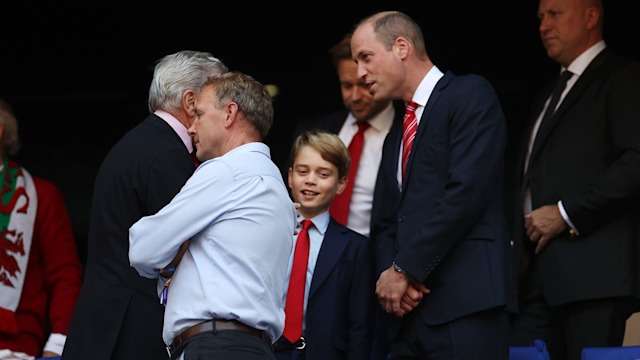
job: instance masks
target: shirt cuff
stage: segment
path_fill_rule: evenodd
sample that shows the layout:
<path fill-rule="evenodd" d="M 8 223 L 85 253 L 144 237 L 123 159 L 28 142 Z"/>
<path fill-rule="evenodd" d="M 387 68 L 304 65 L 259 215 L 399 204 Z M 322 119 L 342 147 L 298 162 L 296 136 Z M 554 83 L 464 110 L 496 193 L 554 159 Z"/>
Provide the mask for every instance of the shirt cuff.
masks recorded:
<path fill-rule="evenodd" d="M 44 347 L 44 351 L 49 351 L 61 355 L 66 341 L 66 336 L 62 334 L 56 333 L 52 333 L 49 337 Z"/>
<path fill-rule="evenodd" d="M 560 212 L 563 219 L 568 225 L 576 236 L 579 236 L 579 233 L 577 229 L 571 221 L 568 216 L 564 208 L 561 199 L 557 204 L 558 207 Z"/>

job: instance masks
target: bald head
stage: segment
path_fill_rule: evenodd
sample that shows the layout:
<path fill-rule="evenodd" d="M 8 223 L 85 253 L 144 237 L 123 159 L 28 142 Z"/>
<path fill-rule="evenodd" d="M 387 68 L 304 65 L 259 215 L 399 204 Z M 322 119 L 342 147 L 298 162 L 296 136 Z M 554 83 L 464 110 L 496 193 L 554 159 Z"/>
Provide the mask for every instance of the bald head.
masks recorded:
<path fill-rule="evenodd" d="M 567 67 L 581 54 L 595 44 L 603 39 L 603 10 L 601 0 L 539 0 L 538 17 L 540 21 L 539 30 L 541 39 L 549 57 L 553 59 L 565 67 Z"/>

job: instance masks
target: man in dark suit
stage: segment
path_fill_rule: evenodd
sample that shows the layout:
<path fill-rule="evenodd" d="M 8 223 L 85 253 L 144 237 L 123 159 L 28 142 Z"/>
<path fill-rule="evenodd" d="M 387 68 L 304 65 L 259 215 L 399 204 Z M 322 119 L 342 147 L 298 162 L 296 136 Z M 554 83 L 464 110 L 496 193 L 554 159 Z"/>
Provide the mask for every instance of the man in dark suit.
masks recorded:
<path fill-rule="evenodd" d="M 445 75 L 429 60 L 420 27 L 408 16 L 399 12 L 381 12 L 362 20 L 357 26 L 351 41 L 352 54 L 358 65 L 357 72 L 375 98 L 403 99 L 415 113 L 405 115 L 406 130 L 390 131 L 385 142 L 378 183 L 380 196 L 375 199 L 380 215 L 373 225 L 371 237 L 375 247 L 378 271 L 384 269 L 377 280 L 376 293 L 383 308 L 394 317 L 389 326 L 392 358 L 449 359 L 507 359 L 510 316 L 516 309 L 515 278 L 510 271 L 513 259 L 502 200 L 503 163 L 506 140 L 506 124 L 497 96 L 487 80 L 477 75 L 456 76 L 448 71 Z"/>
<path fill-rule="evenodd" d="M 192 153 L 192 141 L 187 131 L 195 119 L 194 101 L 208 76 L 217 76 L 228 71 L 227 67 L 209 53 L 182 51 L 164 57 L 157 63 L 149 92 L 149 107 L 151 114 L 142 122 L 125 134 L 106 156 L 98 172 L 93 192 L 86 271 L 82 289 L 73 316 L 63 354 L 64 360 L 137 359 L 162 359 L 168 357 L 162 337 L 164 307 L 160 303 L 157 290 L 157 281 L 143 278 L 129 265 L 129 227 L 143 216 L 155 214 L 175 196 L 195 169 Z"/>
<path fill-rule="evenodd" d="M 548 106 L 551 86 L 545 90 L 534 104 L 532 117 L 517 166 L 517 194 L 513 209 L 514 219 L 512 226 L 517 253 L 521 255 L 520 314 L 515 323 L 512 341 L 513 345 L 530 345 L 534 339 L 546 340 L 552 359 L 580 360 L 582 347 L 620 346 L 623 340 L 626 320 L 635 309 L 640 291 L 640 246 L 638 202 L 640 198 L 640 64 L 616 55 L 606 47 L 602 33 L 603 8 L 600 0 L 540 0 L 538 12 L 540 35 L 548 56 L 561 65 L 562 72 L 568 71 L 568 80 L 557 105 Z"/>
<path fill-rule="evenodd" d="M 297 325 L 298 334 L 291 328 L 290 317 L 291 302 L 296 299 L 289 296 L 292 284 L 288 286 L 285 310 L 287 319 L 283 336 L 274 344 L 276 358 L 280 360 L 306 359 L 311 360 L 371 360 L 370 351 L 373 335 L 375 297 L 374 292 L 375 285 L 373 251 L 368 238 L 340 224 L 329 215 L 329 207 L 336 195 L 342 193 L 346 186 L 350 158 L 344 143 L 335 134 L 320 130 L 311 130 L 299 135 L 293 145 L 292 154 L 293 163 L 288 172 L 288 182 L 294 201 L 300 204 L 299 213 L 305 220 L 313 223 L 308 231 L 310 243 L 308 263 L 304 268 L 305 303 L 304 320 Z M 299 250 L 298 245 L 303 240 L 300 234 L 296 240 L 295 252 L 292 256 L 292 267 Z M 288 283 L 296 279 L 291 269 Z"/>
<path fill-rule="evenodd" d="M 358 123 L 366 122 L 370 125 L 364 134 L 364 143 L 360 160 L 355 169 L 355 178 L 347 180 L 353 184 L 347 220 L 344 225 L 368 237 L 370 233 L 372 205 L 376 180 L 381 158 L 384 139 L 393 125 L 400 126 L 405 106 L 400 102 L 392 102 L 387 99 L 374 99 L 367 88 L 357 76 L 355 63 L 351 57 L 350 41 L 352 33 L 348 33 L 340 41 L 330 48 L 330 54 L 338 76 L 344 109 L 317 118 L 305 120 L 299 123 L 294 134 L 296 136 L 305 131 L 313 129 L 321 129 L 337 134 L 348 147 L 357 133 Z M 335 216 L 334 212 L 337 202 L 333 203 L 331 213 Z"/>

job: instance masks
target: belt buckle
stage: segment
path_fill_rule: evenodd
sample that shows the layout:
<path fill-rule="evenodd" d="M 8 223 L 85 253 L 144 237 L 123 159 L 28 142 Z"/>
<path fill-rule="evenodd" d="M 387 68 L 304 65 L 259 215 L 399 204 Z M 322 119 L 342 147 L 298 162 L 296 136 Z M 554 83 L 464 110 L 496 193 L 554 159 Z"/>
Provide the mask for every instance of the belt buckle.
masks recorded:
<path fill-rule="evenodd" d="M 301 345 L 294 347 L 294 349 L 298 350 L 302 350 L 306 348 L 306 341 L 304 337 L 301 337 L 299 341 L 301 341 Z"/>

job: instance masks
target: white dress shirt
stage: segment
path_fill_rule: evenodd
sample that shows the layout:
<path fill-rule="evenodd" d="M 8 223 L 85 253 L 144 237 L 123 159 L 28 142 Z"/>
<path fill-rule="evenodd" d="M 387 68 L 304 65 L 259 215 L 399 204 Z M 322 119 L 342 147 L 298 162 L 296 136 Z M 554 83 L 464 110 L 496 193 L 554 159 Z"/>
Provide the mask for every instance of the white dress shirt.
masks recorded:
<path fill-rule="evenodd" d="M 236 320 L 254 328 L 266 331 L 273 341 L 281 336 L 284 326 L 284 293 L 288 262 L 293 249 L 293 233 L 297 223 L 295 210 L 279 170 L 270 158 L 269 148 L 263 143 L 254 142 L 239 147 L 220 157 L 203 162 L 171 202 L 154 215 L 143 217 L 129 229 L 130 248 L 129 257 L 131 265 L 143 277 L 158 278 L 158 271 L 171 262 L 183 241 L 190 239 L 190 244 L 172 278 L 169 288 L 164 320 L 163 339 L 167 345 L 172 343 L 174 337 L 193 325 L 212 319 Z"/>
<path fill-rule="evenodd" d="M 392 125 L 395 114 L 396 113 L 391 103 L 387 108 L 369 120 L 368 123 L 371 125 L 364 134 L 365 139 L 354 182 L 352 195 L 350 204 L 348 220 L 346 226 L 351 229 L 365 236 L 369 237 L 371 222 L 371 215 L 374 189 L 381 160 L 384 140 Z M 348 146 L 358 130 L 355 117 L 350 112 L 338 135 L 348 148 Z"/>
<path fill-rule="evenodd" d="M 417 105 L 415 112 L 418 125 L 419 126 L 424 109 L 430 97 L 430 96 L 438 82 L 444 75 L 441 70 L 434 65 L 422 80 L 413 96 L 412 101 L 416 103 Z M 397 179 L 400 190 L 402 190 L 402 158 L 403 149 L 401 148 L 399 152 L 399 156 L 397 174 Z M 412 146 L 416 146 L 416 142 L 414 141 Z"/>

